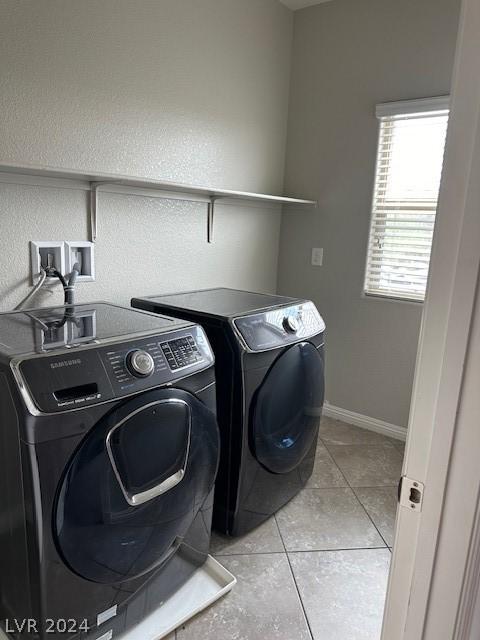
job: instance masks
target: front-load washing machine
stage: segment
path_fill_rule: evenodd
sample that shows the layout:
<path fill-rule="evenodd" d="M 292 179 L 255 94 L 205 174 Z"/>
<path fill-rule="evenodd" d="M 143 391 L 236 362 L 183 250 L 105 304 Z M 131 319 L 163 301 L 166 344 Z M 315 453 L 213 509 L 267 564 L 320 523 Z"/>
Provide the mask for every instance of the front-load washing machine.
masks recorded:
<path fill-rule="evenodd" d="M 0 611 L 3 628 L 10 637 L 34 639 L 84 637 L 108 640 L 141 620 L 177 590 L 206 559 L 209 545 L 214 483 L 219 457 L 219 439 L 215 413 L 214 359 L 204 330 L 195 324 L 102 303 L 0 314 Z"/>
<path fill-rule="evenodd" d="M 221 462 L 215 492 L 214 525 L 219 531 L 232 535 L 242 535 L 266 520 L 304 487 L 313 469 L 319 425 L 324 395 L 324 323 L 314 304 L 305 300 L 226 289 L 213 289 L 165 296 L 132 299 L 132 306 L 160 313 L 165 313 L 200 323 L 205 329 L 216 356 L 217 408 L 221 439 Z"/>

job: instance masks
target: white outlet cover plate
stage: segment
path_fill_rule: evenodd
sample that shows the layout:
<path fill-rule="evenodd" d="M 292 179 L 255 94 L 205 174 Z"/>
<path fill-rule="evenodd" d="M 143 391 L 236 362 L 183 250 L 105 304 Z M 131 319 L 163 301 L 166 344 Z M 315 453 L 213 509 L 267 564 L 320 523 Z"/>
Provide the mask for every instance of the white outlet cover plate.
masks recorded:
<path fill-rule="evenodd" d="M 72 254 L 72 250 L 77 248 L 81 249 L 84 255 L 84 260 L 86 263 L 85 267 L 87 272 L 85 275 L 80 275 L 76 278 L 78 282 L 90 282 L 95 280 L 95 262 L 94 243 L 87 241 L 78 240 L 80 241 L 65 241 L 65 260 L 67 273 L 71 273 L 75 261 Z"/>
<path fill-rule="evenodd" d="M 59 270 L 64 276 L 65 272 L 65 262 L 64 241 L 30 241 L 31 265 L 31 272 L 32 284 L 35 284 L 40 274 L 41 261 L 40 252 L 41 249 L 46 249 L 51 248 L 55 256 L 55 261 L 57 268 L 60 266 Z M 51 277 L 46 280 L 49 281 L 53 281 L 57 282 L 56 278 Z"/>

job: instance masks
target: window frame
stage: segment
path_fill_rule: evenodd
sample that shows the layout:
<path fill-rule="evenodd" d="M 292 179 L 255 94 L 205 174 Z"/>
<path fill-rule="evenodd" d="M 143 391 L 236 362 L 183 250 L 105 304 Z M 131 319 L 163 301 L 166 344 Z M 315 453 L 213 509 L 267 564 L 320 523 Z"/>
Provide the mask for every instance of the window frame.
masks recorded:
<path fill-rule="evenodd" d="M 427 114 L 433 112 L 450 110 L 450 95 L 443 95 L 434 97 L 411 100 L 406 100 L 376 104 L 375 115 L 377 119 L 377 143 L 372 191 L 365 262 L 362 285 L 362 298 L 368 300 L 399 302 L 418 305 L 425 303 L 425 296 L 421 299 L 417 297 L 402 296 L 395 292 L 389 293 L 366 291 L 368 275 L 371 233 L 375 207 L 378 164 L 381 148 L 381 118 L 414 114 Z"/>

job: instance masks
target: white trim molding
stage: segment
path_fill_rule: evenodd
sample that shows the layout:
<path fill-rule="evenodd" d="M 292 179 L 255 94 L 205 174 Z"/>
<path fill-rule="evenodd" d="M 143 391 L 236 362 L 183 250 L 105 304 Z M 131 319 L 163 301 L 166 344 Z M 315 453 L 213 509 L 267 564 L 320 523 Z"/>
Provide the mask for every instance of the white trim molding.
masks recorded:
<path fill-rule="evenodd" d="M 413 391 L 406 451 L 402 474 L 426 485 L 421 511 L 403 508 L 398 509 L 382 636 L 382 640 L 438 640 L 462 638 L 479 639 L 479 633 L 469 635 L 470 621 L 459 612 L 459 604 L 467 610 L 476 597 L 468 591 L 476 588 L 476 569 L 470 574 L 462 596 L 467 564 L 478 561 L 468 553 L 474 540 L 474 521 L 480 483 L 478 414 L 480 406 L 479 384 L 480 374 L 480 304 L 475 309 L 475 299 L 480 270 L 480 89 L 478 62 L 480 58 L 480 1 L 463 0 L 459 36 L 452 85 L 452 100 L 442 180 L 436 220 L 426 300 L 423 314 Z M 462 623 L 458 631 L 467 635 L 456 635 L 457 619 Z"/>
<path fill-rule="evenodd" d="M 477 505 L 466 567 L 455 630 L 455 640 L 468 640 L 472 638 L 477 638 L 480 631 L 480 505 L 477 500 Z"/>
<path fill-rule="evenodd" d="M 407 428 L 384 421 L 335 406 L 325 401 L 323 410 L 323 414 L 328 417 L 335 419 L 390 437 L 400 440 L 405 441 L 407 433 Z"/>
<path fill-rule="evenodd" d="M 424 113 L 449 110 L 450 105 L 450 95 L 434 97 L 411 100 L 406 100 L 377 104 L 375 112 L 377 118 L 392 117 L 400 115 Z"/>

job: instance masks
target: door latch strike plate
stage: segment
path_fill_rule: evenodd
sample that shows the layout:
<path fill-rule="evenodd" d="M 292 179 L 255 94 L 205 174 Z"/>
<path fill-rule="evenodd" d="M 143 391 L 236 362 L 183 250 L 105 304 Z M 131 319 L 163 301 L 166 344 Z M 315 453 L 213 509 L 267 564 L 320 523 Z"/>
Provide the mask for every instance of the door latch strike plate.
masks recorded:
<path fill-rule="evenodd" d="M 419 481 L 410 478 L 406 476 L 402 476 L 400 483 L 399 500 L 400 506 L 419 512 L 422 510 L 424 490 L 424 484 Z"/>

